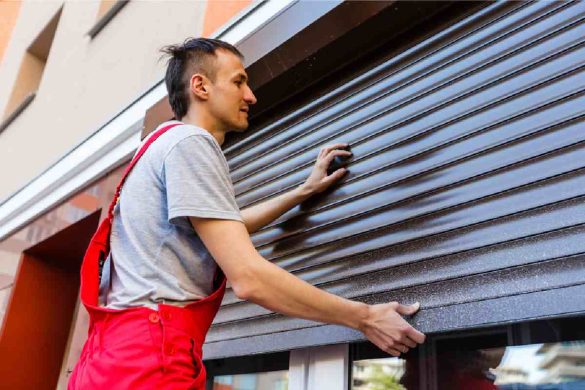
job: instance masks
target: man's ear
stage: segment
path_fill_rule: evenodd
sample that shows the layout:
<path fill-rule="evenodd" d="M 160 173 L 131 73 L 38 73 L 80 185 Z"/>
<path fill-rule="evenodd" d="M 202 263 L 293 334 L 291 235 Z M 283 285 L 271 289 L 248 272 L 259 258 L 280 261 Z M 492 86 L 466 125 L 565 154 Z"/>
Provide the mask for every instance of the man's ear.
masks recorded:
<path fill-rule="evenodd" d="M 203 74 L 196 73 L 191 76 L 190 81 L 190 90 L 198 99 L 203 100 L 207 100 L 209 97 L 209 81 Z"/>

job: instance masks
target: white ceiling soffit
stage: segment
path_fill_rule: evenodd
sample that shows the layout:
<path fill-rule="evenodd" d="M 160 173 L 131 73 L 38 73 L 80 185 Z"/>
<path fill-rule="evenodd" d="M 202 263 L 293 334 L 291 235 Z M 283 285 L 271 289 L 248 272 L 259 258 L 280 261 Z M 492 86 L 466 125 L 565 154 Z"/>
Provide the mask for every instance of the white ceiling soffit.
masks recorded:
<path fill-rule="evenodd" d="M 146 110 L 165 96 L 167 92 L 162 79 L 80 144 L 67 153 L 55 163 L 21 189 L 0 203 L 0 241 L 32 220 L 36 218 L 128 159 L 135 151 L 139 144 L 143 118 Z M 237 15 L 213 36 L 236 45 L 267 24 L 298 1 L 294 0 L 271 0 L 255 2 Z M 335 5 L 340 3 L 334 0 Z"/>

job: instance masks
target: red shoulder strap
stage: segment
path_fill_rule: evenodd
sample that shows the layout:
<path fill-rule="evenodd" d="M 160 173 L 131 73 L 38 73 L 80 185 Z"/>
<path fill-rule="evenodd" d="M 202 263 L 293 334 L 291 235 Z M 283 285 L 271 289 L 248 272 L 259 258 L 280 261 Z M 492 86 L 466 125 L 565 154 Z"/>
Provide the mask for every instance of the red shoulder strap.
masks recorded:
<path fill-rule="evenodd" d="M 111 203 L 109 207 L 108 214 L 107 218 L 111 221 L 113 220 L 113 211 L 116 204 L 120 195 L 121 189 L 127 177 L 137 162 L 142 156 L 151 144 L 159 137 L 167 131 L 176 126 L 180 125 L 182 123 L 175 123 L 166 126 L 156 131 L 147 141 L 140 149 L 127 167 L 117 187 L 115 194 Z"/>

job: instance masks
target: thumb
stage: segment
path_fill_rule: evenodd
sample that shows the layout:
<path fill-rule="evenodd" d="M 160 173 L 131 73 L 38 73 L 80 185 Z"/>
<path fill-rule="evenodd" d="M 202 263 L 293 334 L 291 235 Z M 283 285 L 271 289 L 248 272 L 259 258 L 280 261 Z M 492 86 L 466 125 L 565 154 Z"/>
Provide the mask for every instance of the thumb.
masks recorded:
<path fill-rule="evenodd" d="M 331 174 L 330 175 L 325 177 L 324 180 L 327 184 L 331 184 L 337 181 L 343 177 L 347 171 L 347 169 L 345 168 L 339 168 Z"/>
<path fill-rule="evenodd" d="M 420 308 L 420 304 L 421 303 L 417 302 L 415 304 L 409 305 L 400 305 L 397 307 L 396 312 L 402 315 L 406 315 L 409 316 L 415 314 Z"/>

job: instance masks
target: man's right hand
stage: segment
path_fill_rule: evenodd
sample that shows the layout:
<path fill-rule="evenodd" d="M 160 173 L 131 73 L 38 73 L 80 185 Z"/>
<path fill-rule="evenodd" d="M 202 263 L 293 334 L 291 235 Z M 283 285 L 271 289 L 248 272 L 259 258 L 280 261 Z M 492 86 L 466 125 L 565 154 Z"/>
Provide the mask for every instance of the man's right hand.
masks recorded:
<path fill-rule="evenodd" d="M 402 353 L 406 353 L 410 348 L 414 348 L 418 344 L 422 344 L 425 340 L 425 335 L 417 330 L 401 317 L 404 316 L 410 316 L 417 312 L 420 308 L 420 304 L 408 305 L 402 305 L 396 302 L 392 302 L 385 304 L 370 305 L 368 308 L 368 314 L 359 329 L 371 342 L 384 351 L 394 356 L 398 356 Z"/>

